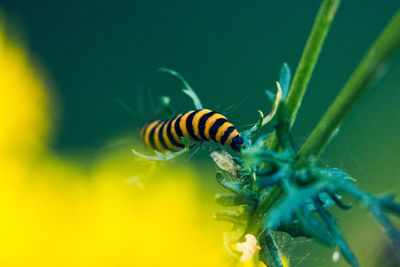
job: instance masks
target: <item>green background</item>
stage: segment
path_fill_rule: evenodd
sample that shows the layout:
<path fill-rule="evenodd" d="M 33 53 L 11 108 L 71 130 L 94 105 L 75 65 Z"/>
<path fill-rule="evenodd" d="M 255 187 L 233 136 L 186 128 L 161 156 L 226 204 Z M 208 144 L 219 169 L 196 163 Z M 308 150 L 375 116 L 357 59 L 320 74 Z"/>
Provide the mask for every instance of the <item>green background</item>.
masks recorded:
<path fill-rule="evenodd" d="M 157 97 L 164 95 L 170 96 L 176 112 L 183 112 L 192 108 L 191 100 L 181 93 L 179 84 L 171 78 L 156 72 L 157 67 L 166 67 L 177 70 L 185 77 L 196 91 L 206 107 L 223 113 L 241 130 L 256 120 L 256 109 L 268 111 L 270 107 L 264 93 L 265 89 L 274 90 L 274 81 L 278 79 L 279 70 L 283 62 L 288 62 L 294 72 L 321 1 L 103 1 L 4 1 L 0 4 L 5 14 L 13 19 L 38 63 L 44 67 L 57 102 L 54 118 L 57 126 L 53 136 L 53 148 L 60 153 L 73 153 L 77 151 L 97 151 L 108 144 L 112 138 L 128 132 L 134 141 L 136 132 L 144 122 L 158 117 L 160 113 Z M 375 193 L 388 191 L 400 193 L 400 55 L 396 56 L 383 79 L 373 86 L 352 112 L 323 156 L 323 160 L 327 165 L 341 167 L 358 179 L 359 187 Z M 330 104 L 375 38 L 399 6 L 399 0 L 369 1 L 342 1 L 318 62 L 294 129 L 296 144 L 300 146 Z M 381 255 L 385 238 L 378 226 L 364 211 L 355 205 L 354 212 L 341 215 L 339 222 L 359 258 L 361 266 L 376 266 L 376 255 Z M 309 256 L 297 266 L 329 266 L 332 250 L 322 249 L 320 253 Z M 299 260 L 308 252 L 301 252 L 309 243 L 297 245 Z M 131 108 L 131 113 L 120 104 L 121 101 Z M 346 266 L 342 263 L 333 266 Z"/>

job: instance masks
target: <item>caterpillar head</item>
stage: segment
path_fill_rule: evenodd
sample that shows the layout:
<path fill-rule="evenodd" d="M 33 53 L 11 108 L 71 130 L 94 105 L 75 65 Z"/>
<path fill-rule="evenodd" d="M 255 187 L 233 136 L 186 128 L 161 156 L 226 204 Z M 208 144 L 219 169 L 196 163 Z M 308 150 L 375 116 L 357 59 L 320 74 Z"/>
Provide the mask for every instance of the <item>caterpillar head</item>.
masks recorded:
<path fill-rule="evenodd" d="M 230 144 L 230 147 L 235 151 L 240 152 L 243 147 L 244 149 L 244 142 L 243 138 L 239 135 L 236 135 L 232 140 Z"/>

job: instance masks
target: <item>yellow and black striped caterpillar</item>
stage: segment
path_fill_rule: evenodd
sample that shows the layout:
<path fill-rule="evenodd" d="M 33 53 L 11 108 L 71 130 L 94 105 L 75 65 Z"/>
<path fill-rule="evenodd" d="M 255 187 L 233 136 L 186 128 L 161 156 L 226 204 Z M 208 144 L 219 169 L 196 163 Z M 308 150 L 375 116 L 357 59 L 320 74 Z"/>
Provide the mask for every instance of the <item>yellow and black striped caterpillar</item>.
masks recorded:
<path fill-rule="evenodd" d="M 178 115 L 170 120 L 159 120 L 148 123 L 143 126 L 140 132 L 140 138 L 147 146 L 161 152 L 172 151 L 177 151 L 185 148 L 180 137 L 184 137 L 198 141 L 213 141 L 230 147 L 236 151 L 240 151 L 244 145 L 244 141 L 235 127 L 231 123 L 227 121 L 226 117 L 220 114 L 207 109 L 200 109 Z"/>

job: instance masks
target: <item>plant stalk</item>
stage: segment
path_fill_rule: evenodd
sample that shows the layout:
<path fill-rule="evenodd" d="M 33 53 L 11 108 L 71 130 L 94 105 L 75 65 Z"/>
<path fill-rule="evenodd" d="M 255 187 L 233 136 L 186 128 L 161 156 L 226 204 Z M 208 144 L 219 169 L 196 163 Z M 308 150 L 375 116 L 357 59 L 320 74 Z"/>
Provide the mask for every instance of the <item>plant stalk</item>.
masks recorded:
<path fill-rule="evenodd" d="M 304 50 L 291 85 L 286 101 L 287 106 L 290 112 L 290 120 L 292 126 L 294 122 L 301 104 L 307 87 L 316 64 L 321 50 L 340 2 L 340 0 L 324 0 L 321 5 L 319 10 L 311 32 Z"/>
<path fill-rule="evenodd" d="M 324 0 L 321 4 L 311 32 L 305 47 L 299 64 L 296 71 L 293 82 L 289 91 L 286 101 L 290 114 L 290 126 L 292 126 L 295 120 L 308 84 L 320 53 L 325 39 L 338 7 L 340 3 L 340 0 Z M 279 199 L 283 193 L 281 186 L 276 186 L 263 198 L 261 199 L 259 204 L 249 222 L 247 232 L 253 234 L 258 238 L 263 231 L 266 217 L 268 211 Z M 278 142 L 274 133 L 268 149 L 277 150 Z"/>
<path fill-rule="evenodd" d="M 377 39 L 370 48 L 339 94 L 324 115 L 298 152 L 298 165 L 301 166 L 305 164 L 307 159 L 311 156 L 318 156 L 325 147 L 351 109 L 352 109 L 357 101 L 376 80 L 381 77 L 389 60 L 400 46 L 400 8 Z"/>
<path fill-rule="evenodd" d="M 321 50 L 335 15 L 340 3 L 340 0 L 324 0 L 321 4 L 305 47 L 303 52 L 289 91 L 285 101 L 290 113 L 290 127 L 294 124 L 298 111 L 300 107 L 309 82 L 318 59 Z M 275 135 L 272 135 L 269 148 L 276 151 L 278 148 L 277 140 Z"/>
<path fill-rule="evenodd" d="M 251 219 L 249 222 L 246 233 L 248 233 L 252 234 L 257 237 L 259 237 L 264 230 L 264 226 L 266 215 L 269 209 L 276 203 L 278 199 L 282 196 L 283 192 L 282 188 L 278 186 L 274 186 L 271 190 L 265 197 L 261 199 L 257 209 L 256 210 L 253 214 Z"/>

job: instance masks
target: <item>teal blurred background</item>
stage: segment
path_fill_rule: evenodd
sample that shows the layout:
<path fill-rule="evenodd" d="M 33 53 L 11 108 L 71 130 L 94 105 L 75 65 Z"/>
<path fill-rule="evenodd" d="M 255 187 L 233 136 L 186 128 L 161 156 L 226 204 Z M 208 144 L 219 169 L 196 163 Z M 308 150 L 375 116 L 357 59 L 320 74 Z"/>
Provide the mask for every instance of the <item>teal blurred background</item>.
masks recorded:
<path fill-rule="evenodd" d="M 57 131 L 53 133 L 53 148 L 61 154 L 78 150 L 95 151 L 106 144 L 110 138 L 137 130 L 143 122 L 156 118 L 160 114 L 157 98 L 163 95 L 169 95 L 178 113 L 192 108 L 190 100 L 182 94 L 176 81 L 156 72 L 157 67 L 167 67 L 178 71 L 187 79 L 207 107 L 225 114 L 240 130 L 255 121 L 257 108 L 267 111 L 270 107 L 263 92 L 267 89 L 273 90 L 282 64 L 286 60 L 294 72 L 321 1 L 112 1 L 41 1 L 36 3 L 32 1 L 3 0 L 0 7 L 16 22 L 27 45 L 47 72 L 60 106 L 56 115 Z M 357 178 L 359 187 L 375 193 L 386 191 L 400 193 L 400 78 L 400 54 L 391 63 L 386 76 L 373 86 L 352 112 L 323 156 L 323 163 L 342 168 Z M 399 6 L 399 0 L 371 1 L 342 1 L 318 62 L 294 129 L 296 144 L 300 146 L 346 81 L 378 34 Z M 339 215 L 339 221 L 362 266 L 376 266 L 386 239 L 382 231 L 363 210 L 355 206 L 354 211 Z M 297 266 L 329 266 L 332 250 L 322 249 L 319 256 L 308 256 Z M 132 108 L 134 115 L 122 107 L 121 101 Z M 308 252 L 299 252 L 299 262 Z M 297 245 L 299 250 L 304 249 L 304 245 Z M 333 266 L 346 266 L 341 262 Z"/>

